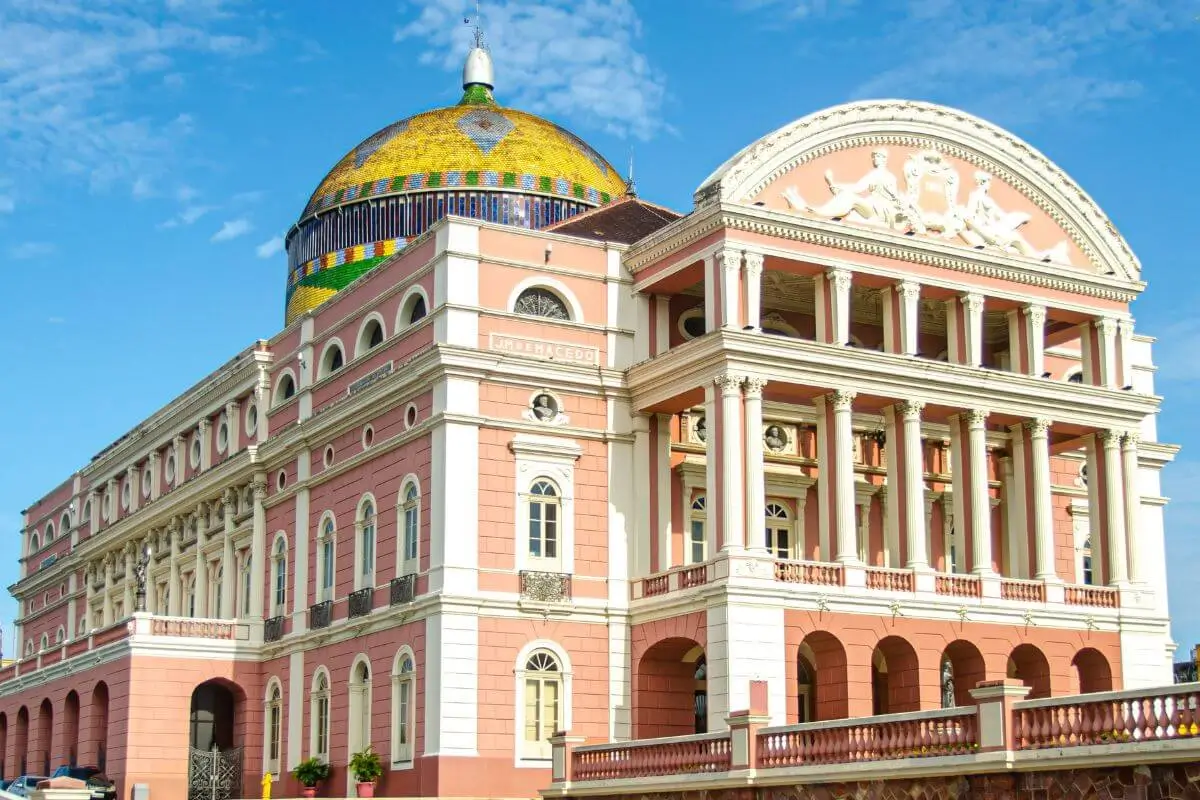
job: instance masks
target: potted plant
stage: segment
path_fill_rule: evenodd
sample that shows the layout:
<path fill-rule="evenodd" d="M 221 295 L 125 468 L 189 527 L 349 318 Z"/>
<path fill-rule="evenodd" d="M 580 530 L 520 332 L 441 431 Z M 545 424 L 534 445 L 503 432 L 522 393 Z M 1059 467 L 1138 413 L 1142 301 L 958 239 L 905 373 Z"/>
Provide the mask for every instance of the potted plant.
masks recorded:
<path fill-rule="evenodd" d="M 316 796 L 317 785 L 328 777 L 330 769 L 328 764 L 315 757 L 309 757 L 298 764 L 293 771 L 293 775 L 303 788 L 302 796 L 306 798 L 312 798 Z"/>
<path fill-rule="evenodd" d="M 350 768 L 355 778 L 358 798 L 374 798 L 375 783 L 381 776 L 383 771 L 382 762 L 379 755 L 369 746 L 364 750 L 353 754 L 350 761 Z"/>

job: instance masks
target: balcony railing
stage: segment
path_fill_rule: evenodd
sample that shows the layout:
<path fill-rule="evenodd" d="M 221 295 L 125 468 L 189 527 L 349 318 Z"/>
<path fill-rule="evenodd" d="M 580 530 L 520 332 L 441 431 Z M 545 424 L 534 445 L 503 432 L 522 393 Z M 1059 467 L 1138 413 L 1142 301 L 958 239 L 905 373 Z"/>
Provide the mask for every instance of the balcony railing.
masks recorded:
<path fill-rule="evenodd" d="M 844 586 L 844 570 L 841 564 L 801 561 L 776 561 L 775 566 L 775 580 L 790 583 L 799 583 L 826 586 Z"/>
<path fill-rule="evenodd" d="M 392 579 L 389 586 L 389 604 L 393 606 L 397 605 L 401 605 L 413 602 L 416 595 L 416 574 L 407 574 Z"/>
<path fill-rule="evenodd" d="M 332 612 L 333 604 L 331 600 L 327 600 L 311 605 L 309 609 L 309 629 L 319 629 L 329 627 L 332 621 Z"/>
<path fill-rule="evenodd" d="M 1021 702 L 1016 705 L 1014 730 L 1017 750 L 1072 747 L 1129 742 L 1146 742 L 1190 738 L 1200 735 L 1200 682 L 1153 689 L 1102 693 Z"/>
<path fill-rule="evenodd" d="M 226 620 L 155 616 L 150 621 L 150 631 L 152 635 L 161 636 L 234 640 L 238 639 L 239 623 Z"/>
<path fill-rule="evenodd" d="M 264 620 L 263 635 L 264 642 L 272 642 L 279 641 L 284 636 L 284 630 L 285 616 L 276 616 Z"/>
<path fill-rule="evenodd" d="M 1069 605 L 1077 605 L 1092 606 L 1104 608 L 1117 608 L 1119 604 L 1118 592 L 1114 588 L 1097 586 L 1081 585 L 1079 586 L 1067 586 L 1065 592 L 1065 602 Z"/>
<path fill-rule="evenodd" d="M 519 587 L 520 599 L 540 603 L 569 603 L 572 598 L 572 575 L 564 573 L 523 570 L 519 573 L 520 582 Z"/>
<path fill-rule="evenodd" d="M 876 567 L 867 567 L 865 581 L 868 589 L 893 591 L 910 592 L 914 591 L 914 575 L 911 570 Z"/>
<path fill-rule="evenodd" d="M 1045 586 L 1043 582 L 1017 579 L 1003 578 L 1001 582 L 1001 598 L 1005 600 L 1040 603 L 1045 602 Z"/>
<path fill-rule="evenodd" d="M 349 617 L 354 618 L 369 615 L 373 609 L 374 587 L 365 587 L 349 594 Z"/>
<path fill-rule="evenodd" d="M 935 580 L 935 589 L 937 594 L 955 597 L 982 598 L 982 584 L 979 577 L 972 575 L 938 574 Z"/>

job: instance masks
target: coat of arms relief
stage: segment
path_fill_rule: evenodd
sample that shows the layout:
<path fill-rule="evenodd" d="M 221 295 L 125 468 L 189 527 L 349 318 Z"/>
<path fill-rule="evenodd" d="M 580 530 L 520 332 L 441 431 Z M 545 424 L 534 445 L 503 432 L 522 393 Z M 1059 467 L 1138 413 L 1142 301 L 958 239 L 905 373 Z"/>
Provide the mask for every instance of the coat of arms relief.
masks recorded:
<path fill-rule="evenodd" d="M 903 167 L 904 190 L 888 165 L 889 153 L 885 148 L 877 148 L 871 152 L 872 168 L 854 183 L 839 183 L 829 169 L 824 175 L 831 197 L 823 202 L 809 203 L 794 186 L 784 190 L 783 197 L 792 209 L 840 221 L 847 221 L 876 226 L 907 234 L 928 235 L 964 243 L 977 249 L 992 249 L 1041 261 L 1070 265 L 1068 241 L 1064 239 L 1047 250 L 1038 249 L 1026 239 L 1021 230 L 1032 217 L 1026 212 L 1004 211 L 990 193 L 993 177 L 982 170 L 974 173 L 974 187 L 963 204 L 959 202 L 961 179 L 955 166 L 937 151 L 925 150 L 910 154 Z"/>

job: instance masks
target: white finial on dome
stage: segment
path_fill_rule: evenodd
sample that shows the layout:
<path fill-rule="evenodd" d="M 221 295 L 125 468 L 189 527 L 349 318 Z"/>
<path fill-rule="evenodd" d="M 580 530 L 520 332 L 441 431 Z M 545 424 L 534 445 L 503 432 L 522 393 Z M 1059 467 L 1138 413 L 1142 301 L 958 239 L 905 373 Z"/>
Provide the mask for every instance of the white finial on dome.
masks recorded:
<path fill-rule="evenodd" d="M 463 71 L 463 88 L 467 89 L 474 85 L 481 85 L 490 90 L 494 88 L 494 71 L 492 61 L 486 47 L 484 35 L 481 23 L 481 14 L 478 0 L 474 20 L 474 46 L 468 54 L 465 63 Z"/>

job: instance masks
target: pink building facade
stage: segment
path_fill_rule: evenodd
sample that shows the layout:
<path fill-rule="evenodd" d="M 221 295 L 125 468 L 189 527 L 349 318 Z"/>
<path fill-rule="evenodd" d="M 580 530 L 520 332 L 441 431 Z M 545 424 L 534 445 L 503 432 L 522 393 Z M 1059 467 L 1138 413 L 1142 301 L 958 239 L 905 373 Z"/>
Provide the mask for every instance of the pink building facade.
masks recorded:
<path fill-rule="evenodd" d="M 807 116 L 743 149 L 699 187 L 690 214 L 667 214 L 637 237 L 599 235 L 650 206 L 630 197 L 541 230 L 449 215 L 270 339 L 258 341 L 130 432 L 26 511 L 19 600 L 19 661 L 0 672 L 0 752 L 7 777 L 69 763 L 101 764 L 122 786 L 149 784 L 155 797 L 184 797 L 195 753 L 230 752 L 241 796 L 256 796 L 264 772 L 284 782 L 275 797 L 298 793 L 288 771 L 310 755 L 332 764 L 322 796 L 355 796 L 346 763 L 369 744 L 385 761 L 377 796 L 529 797 L 550 783 L 551 736 L 560 729 L 601 742 L 721 730 L 730 711 L 749 708 L 751 682 L 766 681 L 772 725 L 967 705 L 977 682 L 1019 679 L 1034 698 L 1170 684 L 1173 647 L 1166 602 L 1160 471 L 1177 450 L 1156 440 L 1151 338 L 1135 332 L 1129 305 L 1144 288 L 1137 259 L 1101 211 L 1061 170 L 1016 137 L 957 111 L 916 103 L 856 103 Z"/>

